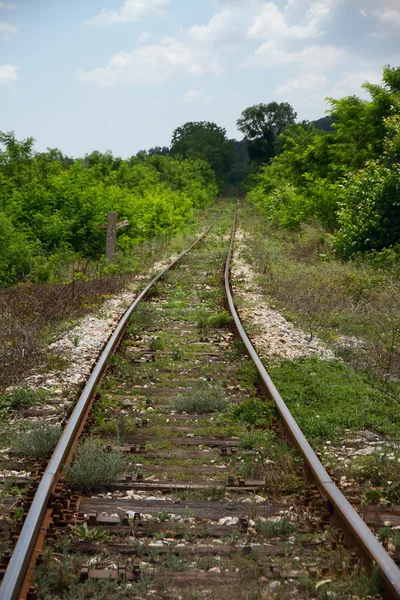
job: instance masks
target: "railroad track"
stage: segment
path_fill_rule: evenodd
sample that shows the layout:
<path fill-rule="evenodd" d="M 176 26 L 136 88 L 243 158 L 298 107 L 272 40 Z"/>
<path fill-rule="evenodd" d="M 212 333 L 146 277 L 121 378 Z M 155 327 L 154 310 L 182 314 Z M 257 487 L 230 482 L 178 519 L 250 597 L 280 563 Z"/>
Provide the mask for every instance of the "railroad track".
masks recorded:
<path fill-rule="evenodd" d="M 223 598 L 329 598 L 372 597 L 371 571 L 378 575 L 381 598 L 400 598 L 400 573 L 394 561 L 337 488 L 300 431 L 260 361 L 238 318 L 229 286 L 229 265 L 235 239 L 229 207 L 214 227 L 150 283 L 126 313 L 103 352 L 69 420 L 59 444 L 46 468 L 40 467 L 21 507 L 25 516 L 13 526 L 12 554 L 5 552 L 1 558 L 1 600 L 56 598 Z M 68 472 L 79 439 L 78 451 L 96 441 L 97 458 L 79 472 L 77 459 Z M 118 467 L 118 474 L 105 485 L 90 481 L 98 463 L 109 464 L 109 476 Z M 372 506 L 367 524 L 378 527 L 380 517 Z M 322 596 L 327 585 L 337 586 Z"/>

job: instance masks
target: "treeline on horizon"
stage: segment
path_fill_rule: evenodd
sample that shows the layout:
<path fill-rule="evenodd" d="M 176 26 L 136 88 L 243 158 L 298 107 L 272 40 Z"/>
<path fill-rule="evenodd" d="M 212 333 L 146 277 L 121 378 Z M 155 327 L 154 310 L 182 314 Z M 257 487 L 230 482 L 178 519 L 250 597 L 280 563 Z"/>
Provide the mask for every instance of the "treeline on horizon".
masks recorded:
<path fill-rule="evenodd" d="M 229 140 L 224 129 L 211 122 L 188 122 L 174 131 L 170 147 L 156 147 L 126 159 L 96 151 L 77 159 L 68 158 L 58 148 L 36 153 L 33 138 L 18 142 L 13 133 L 0 133 L 0 286 L 8 286 L 21 281 L 50 282 L 68 280 L 68 267 L 80 259 L 101 260 L 104 250 L 104 234 L 97 226 L 105 222 L 108 210 L 117 210 L 119 219 L 129 219 L 130 226 L 119 233 L 118 246 L 123 256 L 133 255 L 127 251 L 144 240 L 163 233 L 173 233 L 192 217 L 195 210 L 204 208 L 228 187 L 246 189 L 249 199 L 276 225 L 297 231 L 308 220 L 315 220 L 330 233 L 333 246 L 338 256 L 347 259 L 361 253 L 371 255 L 384 262 L 399 262 L 400 244 L 400 68 L 383 68 L 382 85 L 363 84 L 370 95 L 369 101 L 351 95 L 340 100 L 330 99 L 327 116 L 312 122 L 296 122 L 297 116 L 291 104 L 273 102 L 253 106 L 245 109 L 236 124 L 243 135 L 243 141 Z"/>

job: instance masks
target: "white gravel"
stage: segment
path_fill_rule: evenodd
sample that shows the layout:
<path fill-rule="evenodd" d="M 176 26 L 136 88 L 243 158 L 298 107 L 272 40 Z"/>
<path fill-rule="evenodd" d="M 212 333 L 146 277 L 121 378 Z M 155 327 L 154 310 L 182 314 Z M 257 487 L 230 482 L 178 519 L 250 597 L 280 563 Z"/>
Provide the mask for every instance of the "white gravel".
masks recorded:
<path fill-rule="evenodd" d="M 178 256 L 176 254 L 154 264 L 149 274 L 145 276 L 137 276 L 126 290 L 105 301 L 101 306 L 96 308 L 95 312 L 78 320 L 72 329 L 55 342 L 49 346 L 49 350 L 61 355 L 67 362 L 67 369 L 31 375 L 21 383 L 33 389 L 43 388 L 51 391 L 53 396 L 61 398 L 66 392 L 73 391 L 79 385 L 87 380 L 102 348 L 114 331 L 117 324 L 130 305 L 138 295 L 137 288 L 139 282 L 142 290 L 147 282 Z"/>
<path fill-rule="evenodd" d="M 236 233 L 235 246 L 231 268 L 234 297 L 240 299 L 238 310 L 240 316 L 256 349 L 262 358 L 283 358 L 292 359 L 315 356 L 325 360 L 335 359 L 334 353 L 329 349 L 315 336 L 310 342 L 310 336 L 303 331 L 297 328 L 272 306 L 269 305 L 260 287 L 256 281 L 256 276 L 250 264 L 245 261 L 242 256 L 246 256 L 246 244 L 244 232 L 238 228 Z"/>

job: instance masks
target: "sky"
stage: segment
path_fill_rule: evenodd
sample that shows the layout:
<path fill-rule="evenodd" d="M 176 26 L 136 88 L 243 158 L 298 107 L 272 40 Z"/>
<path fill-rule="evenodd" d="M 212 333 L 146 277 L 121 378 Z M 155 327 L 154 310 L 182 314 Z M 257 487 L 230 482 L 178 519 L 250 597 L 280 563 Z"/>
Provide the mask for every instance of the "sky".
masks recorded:
<path fill-rule="evenodd" d="M 383 65 L 400 66 L 400 0 L 23 0 L 0 0 L 0 131 L 15 131 L 17 139 L 36 138 L 36 150 L 58 148 L 68 155 L 77 157 L 96 149 L 102 151 L 110 150 L 117 156 L 128 157 L 143 149 L 170 144 L 173 130 L 187 121 L 212 121 L 225 128 L 229 137 L 241 139 L 235 123 L 245 108 L 263 102 L 291 102 L 300 119 L 314 120 L 324 116 L 327 109 L 326 98 L 365 94 L 361 87 L 362 82 L 380 83 Z"/>

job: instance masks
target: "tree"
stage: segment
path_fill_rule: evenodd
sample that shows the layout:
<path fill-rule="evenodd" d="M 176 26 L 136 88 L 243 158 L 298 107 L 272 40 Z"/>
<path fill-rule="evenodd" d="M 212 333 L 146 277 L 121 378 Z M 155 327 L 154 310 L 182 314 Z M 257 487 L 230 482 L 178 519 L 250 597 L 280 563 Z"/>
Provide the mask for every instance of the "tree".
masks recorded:
<path fill-rule="evenodd" d="M 292 106 L 288 103 L 282 103 L 272 102 L 268 104 L 259 104 L 245 109 L 237 122 L 237 127 L 243 134 L 248 143 L 248 149 L 250 158 L 257 163 L 268 163 L 271 158 L 275 155 L 275 142 L 279 134 L 283 131 L 286 126 L 294 123 L 297 115 Z"/>
<path fill-rule="evenodd" d="M 189 122 L 175 129 L 172 137 L 171 152 L 172 156 L 180 156 L 185 159 L 202 159 L 207 161 L 215 172 L 219 187 L 221 190 L 225 182 L 235 159 L 234 144 L 232 140 L 228 140 L 226 130 L 210 122 Z"/>

